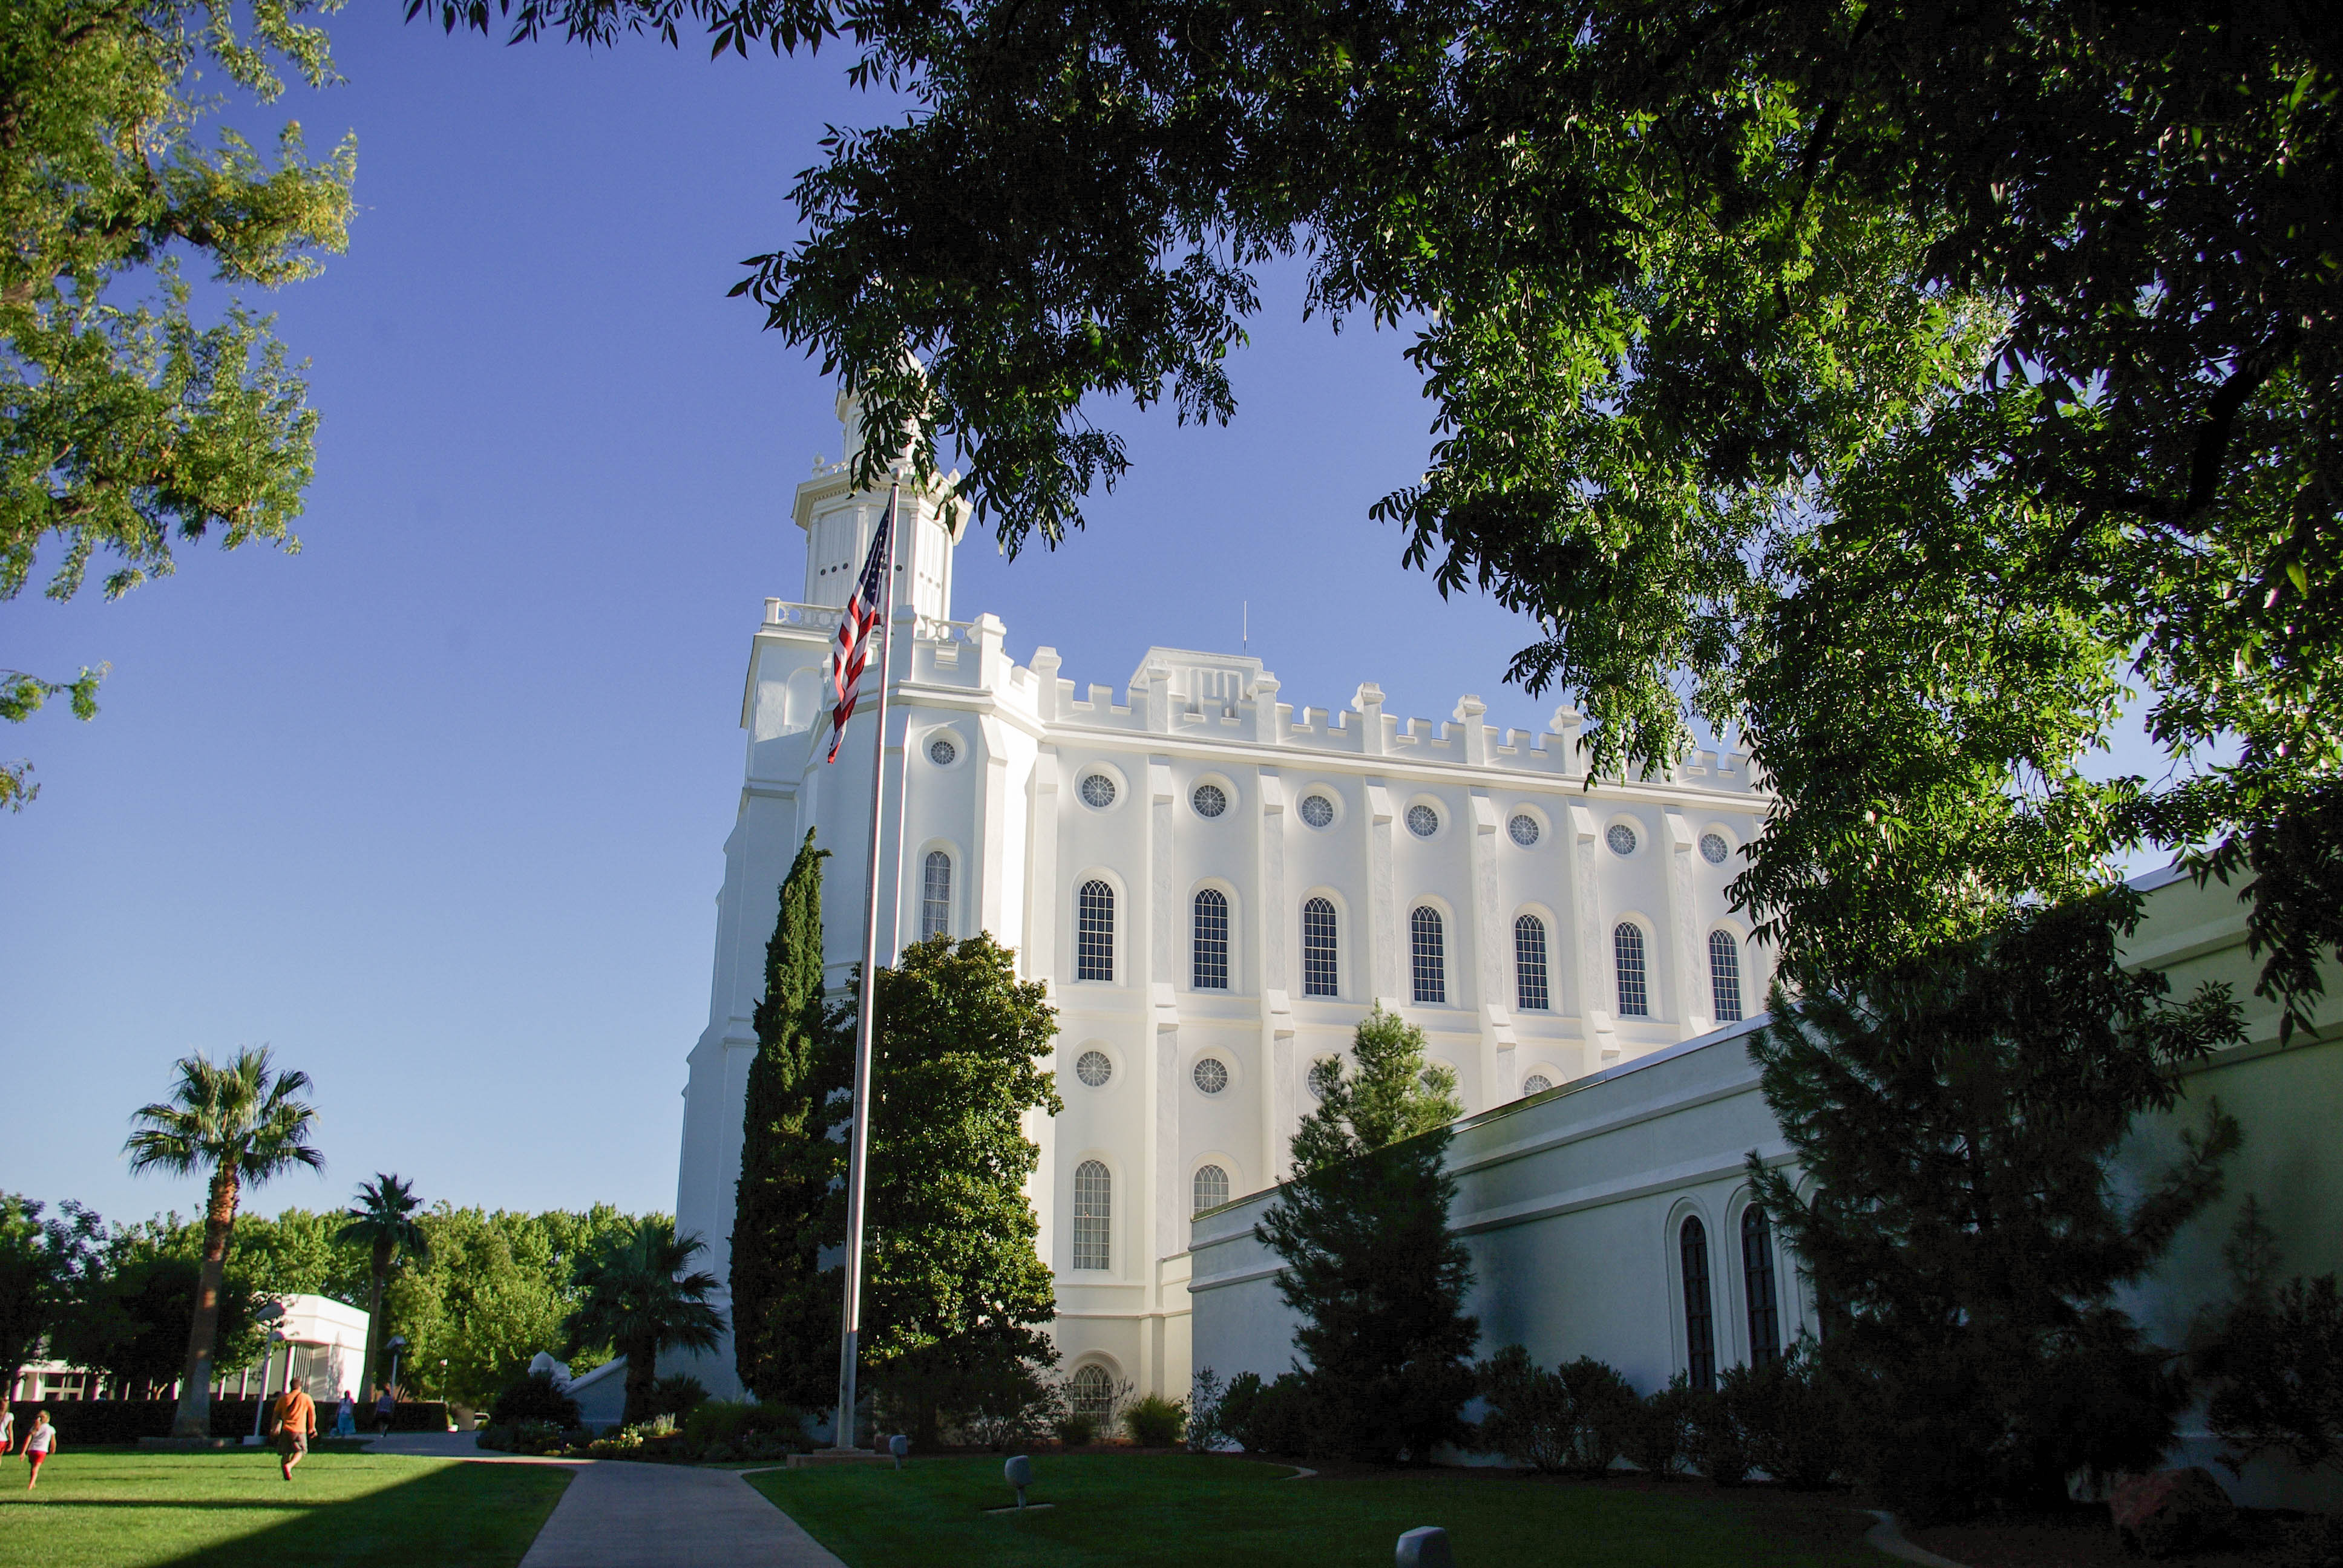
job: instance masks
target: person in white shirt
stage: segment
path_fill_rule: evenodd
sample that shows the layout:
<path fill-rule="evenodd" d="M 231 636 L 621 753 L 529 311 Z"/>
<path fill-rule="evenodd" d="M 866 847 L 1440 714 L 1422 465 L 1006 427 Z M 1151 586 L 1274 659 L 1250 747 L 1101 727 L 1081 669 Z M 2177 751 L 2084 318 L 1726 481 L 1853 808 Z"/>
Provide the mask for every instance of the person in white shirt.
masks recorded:
<path fill-rule="evenodd" d="M 25 1440 L 25 1450 L 30 1471 L 27 1485 L 28 1493 L 34 1489 L 43 1462 L 55 1450 L 57 1438 L 56 1430 L 50 1424 L 48 1413 L 44 1410 L 36 1414 L 32 1428 Z"/>
<path fill-rule="evenodd" d="M 0 1401 L 0 1457 L 14 1451 L 14 1420 L 12 1408 L 4 1401 Z"/>

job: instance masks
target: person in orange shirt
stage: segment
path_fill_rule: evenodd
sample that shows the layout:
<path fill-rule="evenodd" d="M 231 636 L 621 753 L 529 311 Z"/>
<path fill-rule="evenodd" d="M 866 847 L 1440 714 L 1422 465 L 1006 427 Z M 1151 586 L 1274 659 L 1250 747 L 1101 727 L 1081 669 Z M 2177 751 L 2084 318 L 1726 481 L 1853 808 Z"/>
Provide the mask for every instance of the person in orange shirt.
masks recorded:
<path fill-rule="evenodd" d="M 316 1434 L 317 1428 L 314 1402 L 297 1382 L 287 1388 L 274 1402 L 271 1429 L 277 1437 L 282 1473 L 288 1483 L 294 1467 L 306 1456 L 310 1438 Z"/>

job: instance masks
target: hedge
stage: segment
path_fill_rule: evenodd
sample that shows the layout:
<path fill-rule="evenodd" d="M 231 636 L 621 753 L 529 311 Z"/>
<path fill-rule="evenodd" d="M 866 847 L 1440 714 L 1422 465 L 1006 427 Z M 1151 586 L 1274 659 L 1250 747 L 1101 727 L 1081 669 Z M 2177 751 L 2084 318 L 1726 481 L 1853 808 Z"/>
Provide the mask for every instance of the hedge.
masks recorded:
<path fill-rule="evenodd" d="M 12 1404 L 16 1442 L 20 1446 L 38 1411 L 46 1410 L 65 1445 L 129 1444 L 142 1438 L 169 1436 L 177 1408 L 176 1400 L 19 1401 Z M 242 1437 L 253 1433 L 257 1402 L 252 1398 L 215 1398 L 210 1406 L 210 1434 L 215 1437 Z M 441 1402 L 400 1402 L 394 1410 L 393 1432 L 442 1432 L 447 1429 L 447 1405 Z M 335 1420 L 335 1404 L 320 1402 L 317 1412 L 321 1435 L 330 1434 Z M 361 1405 L 357 1414 L 362 1436 L 372 1433 L 371 1407 Z"/>

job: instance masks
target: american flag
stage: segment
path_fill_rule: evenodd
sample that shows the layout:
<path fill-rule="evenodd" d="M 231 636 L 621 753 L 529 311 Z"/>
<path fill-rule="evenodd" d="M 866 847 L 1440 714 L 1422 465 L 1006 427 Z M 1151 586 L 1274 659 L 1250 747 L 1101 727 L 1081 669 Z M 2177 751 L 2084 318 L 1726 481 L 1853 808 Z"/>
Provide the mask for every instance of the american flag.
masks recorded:
<path fill-rule="evenodd" d="M 859 684 L 873 638 L 874 629 L 880 628 L 890 596 L 885 579 L 899 492 L 890 488 L 890 503 L 871 544 L 856 591 L 842 613 L 833 650 L 832 678 L 835 693 L 832 738 L 826 761 L 835 761 L 859 694 Z"/>

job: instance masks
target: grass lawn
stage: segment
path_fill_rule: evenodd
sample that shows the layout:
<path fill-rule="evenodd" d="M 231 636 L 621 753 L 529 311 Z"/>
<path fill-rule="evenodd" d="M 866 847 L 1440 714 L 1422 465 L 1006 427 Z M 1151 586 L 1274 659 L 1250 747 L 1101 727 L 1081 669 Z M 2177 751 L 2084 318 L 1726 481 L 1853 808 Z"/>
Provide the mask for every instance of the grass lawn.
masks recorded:
<path fill-rule="evenodd" d="M 572 1472 L 550 1466 L 483 1463 L 357 1453 L 312 1452 L 287 1484 L 271 1452 L 251 1450 L 201 1452 L 68 1448 L 45 1464 L 37 1491 L 26 1494 L 22 1459 L 0 1462 L 0 1568 L 150 1568 L 183 1564 L 240 1568 L 282 1563 L 360 1568 L 510 1568 L 518 1562 L 568 1483 Z"/>
<path fill-rule="evenodd" d="M 1425 1523 L 1445 1526 L 1463 1568 L 1875 1568 L 1889 1560 L 1860 1541 L 1869 1523 L 1843 1500 L 1749 1493 L 1731 1500 L 1703 1490 L 1562 1483 L 1496 1474 L 1391 1472 L 1291 1479 L 1292 1467 L 1206 1455 L 1036 1455 L 1029 1502 L 1056 1504 L 1018 1515 L 984 1513 L 1011 1501 L 998 1457 L 917 1460 L 902 1472 L 869 1468 L 764 1473 L 749 1481 L 853 1568 L 1051 1568 L 1112 1563 L 1121 1568 L 1185 1568 L 1201 1560 L 1220 1568 L 1306 1568 L 1387 1564 L 1400 1533 Z"/>

